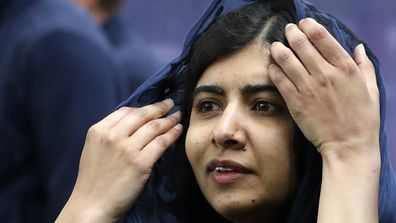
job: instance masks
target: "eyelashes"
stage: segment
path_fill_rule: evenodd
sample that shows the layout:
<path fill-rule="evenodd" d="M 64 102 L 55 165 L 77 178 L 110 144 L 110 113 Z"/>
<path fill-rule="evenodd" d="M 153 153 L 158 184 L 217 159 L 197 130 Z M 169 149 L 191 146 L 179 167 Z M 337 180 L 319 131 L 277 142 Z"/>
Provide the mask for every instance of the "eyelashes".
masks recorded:
<path fill-rule="evenodd" d="M 193 107 L 195 107 L 195 111 L 200 114 L 207 114 L 215 112 L 218 112 L 223 110 L 222 106 L 218 103 L 214 101 L 210 100 L 201 100 Z"/>
<path fill-rule="evenodd" d="M 199 114 L 205 116 L 213 115 L 223 111 L 224 107 L 221 103 L 216 101 L 217 100 L 209 99 L 203 99 L 194 104 L 194 111 Z M 256 99 L 249 107 L 251 111 L 257 113 L 257 114 L 267 116 L 274 115 L 280 112 L 280 106 L 274 103 L 267 100 L 261 99 Z"/>
<path fill-rule="evenodd" d="M 277 113 L 279 109 L 278 110 L 278 106 L 270 102 L 263 100 L 259 100 L 255 102 L 252 108 L 252 110 L 253 110 L 264 115 L 272 115 Z"/>

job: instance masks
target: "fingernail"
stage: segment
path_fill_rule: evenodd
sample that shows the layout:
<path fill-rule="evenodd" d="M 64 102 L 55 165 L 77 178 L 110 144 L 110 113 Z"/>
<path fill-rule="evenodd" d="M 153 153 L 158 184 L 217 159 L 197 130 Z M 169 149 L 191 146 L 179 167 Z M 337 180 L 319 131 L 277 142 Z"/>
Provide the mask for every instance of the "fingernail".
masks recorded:
<path fill-rule="evenodd" d="M 181 112 L 179 111 L 176 112 L 171 115 L 175 117 L 178 119 L 182 118 L 181 117 Z"/>
<path fill-rule="evenodd" d="M 302 22 L 306 20 L 306 18 L 303 19 L 302 18 L 299 22 L 299 24 L 300 26 Z"/>
<path fill-rule="evenodd" d="M 358 46 L 363 53 L 366 54 L 366 52 L 365 48 L 363 44 L 359 44 L 359 46 Z"/>
<path fill-rule="evenodd" d="M 177 124 L 174 128 L 179 131 L 182 131 L 183 129 L 183 125 L 179 123 L 180 124 Z"/>
<path fill-rule="evenodd" d="M 305 18 L 301 19 L 298 23 L 298 25 L 302 25 L 300 24 L 307 20 L 311 18 Z"/>
<path fill-rule="evenodd" d="M 174 103 L 172 99 L 168 98 L 168 99 L 163 100 L 163 104 L 164 103 L 170 107 L 173 107 L 174 105 Z"/>
<path fill-rule="evenodd" d="M 284 44 L 278 41 L 276 41 L 272 43 L 271 46 L 279 45 L 283 45 Z"/>
<path fill-rule="evenodd" d="M 288 29 L 289 29 L 294 26 L 296 25 L 292 23 L 288 23 L 285 28 Z"/>

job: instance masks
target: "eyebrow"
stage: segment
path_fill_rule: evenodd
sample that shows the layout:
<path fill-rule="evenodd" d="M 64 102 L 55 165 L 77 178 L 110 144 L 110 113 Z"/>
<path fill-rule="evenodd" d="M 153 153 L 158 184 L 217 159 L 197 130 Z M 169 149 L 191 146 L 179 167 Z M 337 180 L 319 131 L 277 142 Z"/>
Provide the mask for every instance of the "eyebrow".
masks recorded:
<path fill-rule="evenodd" d="M 274 92 L 279 94 L 279 92 L 277 88 L 273 85 L 267 84 L 259 84 L 257 85 L 247 85 L 241 88 L 240 91 L 243 92 L 241 93 L 246 95 L 253 94 L 261 92 Z M 193 92 L 193 97 L 201 93 L 210 93 L 222 96 L 225 94 L 223 88 L 217 85 L 204 85 L 197 87 Z"/>
<path fill-rule="evenodd" d="M 224 92 L 223 88 L 217 85 L 203 85 L 194 89 L 193 93 L 193 97 L 194 97 L 200 93 L 201 93 L 205 92 L 214 94 L 222 96 L 223 94 L 224 96 Z"/>
<path fill-rule="evenodd" d="M 259 84 L 257 85 L 247 85 L 240 89 L 243 95 L 244 94 L 253 94 L 261 92 L 268 92 L 266 91 L 274 92 L 279 94 L 279 92 L 277 88 L 273 85 L 267 84 Z"/>

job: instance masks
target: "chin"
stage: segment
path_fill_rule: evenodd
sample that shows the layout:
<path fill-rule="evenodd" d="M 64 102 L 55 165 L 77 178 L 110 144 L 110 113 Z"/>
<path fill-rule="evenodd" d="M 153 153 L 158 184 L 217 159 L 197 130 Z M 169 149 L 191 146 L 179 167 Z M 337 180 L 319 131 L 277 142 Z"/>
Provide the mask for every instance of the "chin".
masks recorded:
<path fill-rule="evenodd" d="M 275 200 L 268 198 L 263 197 L 257 198 L 238 198 L 235 196 L 229 194 L 224 196 L 216 196 L 216 198 L 209 201 L 213 208 L 221 215 L 225 218 L 234 222 L 249 222 L 254 219 L 256 220 L 258 219 L 265 220 L 270 219 L 277 220 L 272 222 L 281 222 L 284 220 L 281 220 L 287 211 L 287 202 L 283 201 Z"/>
<path fill-rule="evenodd" d="M 228 219 L 232 219 L 236 216 L 242 215 L 242 214 L 250 212 L 254 209 L 255 209 L 259 208 L 260 204 L 257 203 L 259 203 L 256 199 L 238 198 L 237 196 L 230 194 L 226 194 L 223 196 L 217 196 L 213 199 L 209 201 L 212 206 L 219 214 Z"/>

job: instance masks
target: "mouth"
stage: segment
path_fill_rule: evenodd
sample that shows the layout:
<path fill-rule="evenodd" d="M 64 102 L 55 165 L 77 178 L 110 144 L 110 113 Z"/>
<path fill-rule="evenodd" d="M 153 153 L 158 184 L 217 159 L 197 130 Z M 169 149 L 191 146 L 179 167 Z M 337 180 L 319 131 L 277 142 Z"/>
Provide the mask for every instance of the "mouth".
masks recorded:
<path fill-rule="evenodd" d="M 230 184 L 238 181 L 241 180 L 250 174 L 254 173 L 253 172 L 241 164 L 238 163 L 234 161 L 228 160 L 218 161 L 220 160 L 214 160 L 209 163 L 208 168 L 209 173 L 214 182 L 218 184 Z"/>

